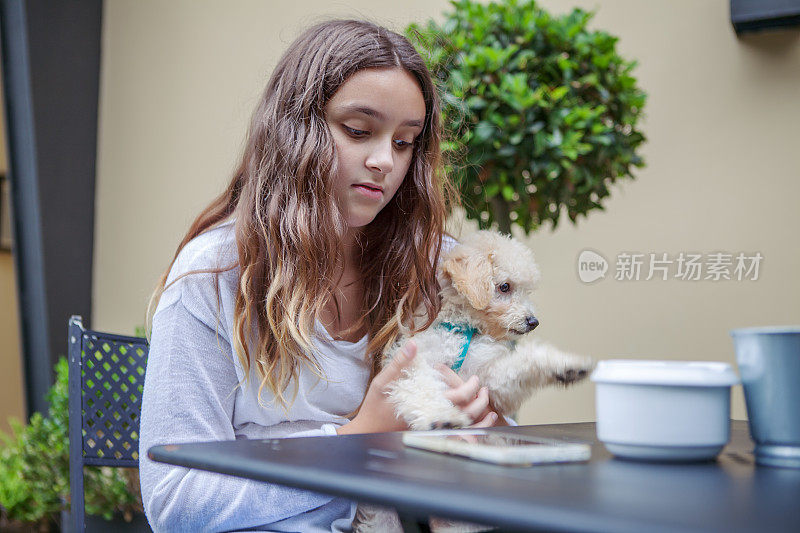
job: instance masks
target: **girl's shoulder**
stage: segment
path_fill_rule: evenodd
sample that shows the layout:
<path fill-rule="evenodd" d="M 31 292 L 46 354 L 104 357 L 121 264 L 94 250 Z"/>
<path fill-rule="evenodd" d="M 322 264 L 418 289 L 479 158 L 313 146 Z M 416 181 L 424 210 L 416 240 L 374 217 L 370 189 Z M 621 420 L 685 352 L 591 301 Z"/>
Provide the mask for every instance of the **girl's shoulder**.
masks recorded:
<path fill-rule="evenodd" d="M 167 284 L 188 273 L 197 272 L 229 270 L 238 262 L 238 253 L 235 236 L 235 220 L 228 220 L 199 235 L 186 244 L 177 257 L 169 273 Z"/>
<path fill-rule="evenodd" d="M 231 303 L 237 286 L 238 270 L 237 262 L 238 256 L 235 238 L 235 230 L 233 222 L 225 222 L 199 235 L 186 244 L 177 257 L 171 269 L 154 315 L 154 321 L 179 301 L 191 315 L 210 328 L 215 329 L 220 326 L 220 304 L 225 309 L 232 309 Z M 218 332 L 228 340 L 226 323 L 224 320 Z"/>

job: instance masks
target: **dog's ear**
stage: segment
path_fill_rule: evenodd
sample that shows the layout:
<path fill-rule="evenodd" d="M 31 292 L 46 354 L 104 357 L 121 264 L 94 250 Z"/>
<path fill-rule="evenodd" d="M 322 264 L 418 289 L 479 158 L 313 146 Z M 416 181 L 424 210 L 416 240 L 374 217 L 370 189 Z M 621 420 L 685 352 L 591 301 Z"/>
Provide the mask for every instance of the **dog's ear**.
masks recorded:
<path fill-rule="evenodd" d="M 461 248 L 450 255 L 442 264 L 442 271 L 450 280 L 457 292 L 466 298 L 475 309 L 481 310 L 487 307 L 494 293 L 493 273 L 490 258 L 479 252 L 465 248 Z"/>

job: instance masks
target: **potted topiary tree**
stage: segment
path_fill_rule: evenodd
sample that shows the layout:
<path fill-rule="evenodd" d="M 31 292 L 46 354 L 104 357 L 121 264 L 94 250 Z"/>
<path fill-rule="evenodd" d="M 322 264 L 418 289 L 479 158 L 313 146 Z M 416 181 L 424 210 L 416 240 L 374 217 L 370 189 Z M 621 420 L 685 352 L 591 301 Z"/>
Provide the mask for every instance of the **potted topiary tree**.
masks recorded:
<path fill-rule="evenodd" d="M 62 515 L 69 509 L 68 373 L 68 362 L 62 356 L 56 366 L 56 380 L 47 396 L 49 404 L 48 417 L 35 412 L 26 426 L 12 420 L 13 435 L 0 435 L 0 531 L 57 531 Z M 87 514 L 87 530 L 149 531 L 142 510 L 138 484 L 138 474 L 136 470 L 102 467 L 85 467 L 85 506 Z"/>
<path fill-rule="evenodd" d="M 426 25 L 411 24 L 405 32 L 427 59 L 440 87 L 445 130 L 452 136 L 442 145 L 463 201 L 467 217 L 478 221 L 481 228 L 495 226 L 509 234 L 513 222 L 529 234 L 549 219 L 554 229 L 563 209 L 573 223 L 594 208 L 603 209 L 602 203 L 616 179 L 633 178 L 632 168 L 644 166 L 637 150 L 646 138 L 636 128 L 646 97 L 631 73 L 637 63 L 623 59 L 616 51 L 617 38 L 602 31 L 592 31 L 586 27 L 594 14 L 577 9 L 563 16 L 553 16 L 530 0 L 481 3 L 476 0 L 456 0 L 442 22 L 429 21 Z"/>

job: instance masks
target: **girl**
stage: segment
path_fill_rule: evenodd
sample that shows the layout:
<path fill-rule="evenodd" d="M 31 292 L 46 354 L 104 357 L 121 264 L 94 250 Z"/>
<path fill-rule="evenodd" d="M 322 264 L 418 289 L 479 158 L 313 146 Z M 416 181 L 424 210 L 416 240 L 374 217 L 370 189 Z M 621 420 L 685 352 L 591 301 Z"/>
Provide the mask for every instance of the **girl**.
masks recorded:
<path fill-rule="evenodd" d="M 328 435 L 406 430 L 382 392 L 414 358 L 416 349 L 410 342 L 385 370 L 377 372 L 378 357 L 394 342 L 401 327 L 411 324 L 412 313 L 421 311 L 432 321 L 438 309 L 435 267 L 441 248 L 447 196 L 441 173 L 439 107 L 434 86 L 422 59 L 405 38 L 376 25 L 358 21 L 331 21 L 310 28 L 291 45 L 274 70 L 252 119 L 243 158 L 228 188 L 196 218 L 152 298 L 151 343 L 142 407 L 140 471 L 143 503 L 154 531 L 215 531 L 258 528 L 273 531 L 348 531 L 356 507 L 350 500 L 156 463 L 147 459 L 146 450 L 158 443 Z M 474 377 L 465 382 L 448 372 L 449 397 L 480 426 L 493 425 L 498 418 L 488 405 L 488 395 Z"/>

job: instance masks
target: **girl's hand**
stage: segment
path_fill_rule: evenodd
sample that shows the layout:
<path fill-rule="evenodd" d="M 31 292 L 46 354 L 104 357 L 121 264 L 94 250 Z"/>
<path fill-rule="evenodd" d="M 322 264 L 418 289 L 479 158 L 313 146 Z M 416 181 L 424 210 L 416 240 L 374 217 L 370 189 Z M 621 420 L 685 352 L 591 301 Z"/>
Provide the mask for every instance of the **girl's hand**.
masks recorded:
<path fill-rule="evenodd" d="M 442 376 L 446 384 L 451 388 L 445 395 L 446 397 L 470 416 L 475 423 L 469 427 L 474 428 L 498 426 L 504 426 L 508 425 L 505 419 L 496 412 L 490 402 L 487 387 L 480 387 L 478 376 L 472 376 L 465 381 L 450 368 L 442 364 L 437 364 L 436 368 Z"/>
<path fill-rule="evenodd" d="M 388 385 L 400 377 L 403 370 L 409 367 L 417 353 L 417 347 L 413 340 L 409 340 L 384 369 L 373 378 L 360 409 L 352 421 L 336 429 L 338 434 L 371 433 L 397 431 L 404 431 L 409 429 L 408 425 L 396 416 L 393 405 L 388 400 L 386 394 Z"/>

